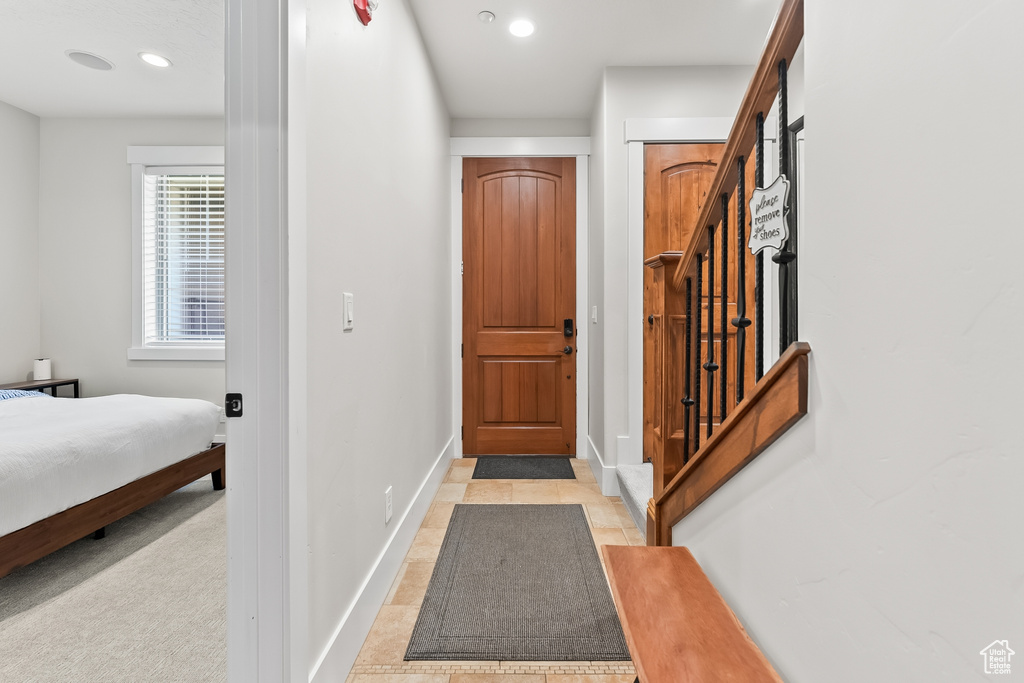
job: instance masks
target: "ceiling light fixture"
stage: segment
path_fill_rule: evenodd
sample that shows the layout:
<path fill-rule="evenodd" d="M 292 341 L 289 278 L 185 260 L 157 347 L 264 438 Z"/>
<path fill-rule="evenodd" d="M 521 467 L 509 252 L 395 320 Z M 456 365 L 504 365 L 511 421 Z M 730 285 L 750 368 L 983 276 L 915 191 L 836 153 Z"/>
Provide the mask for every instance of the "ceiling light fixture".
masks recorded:
<path fill-rule="evenodd" d="M 509 31 L 515 36 L 520 37 L 526 37 L 531 35 L 534 33 L 535 27 L 531 21 L 523 19 L 512 21 L 509 27 Z"/>
<path fill-rule="evenodd" d="M 172 66 L 172 63 L 166 58 L 156 54 L 147 52 L 140 52 L 138 56 L 145 62 L 153 66 L 161 68 L 166 68 Z"/>
<path fill-rule="evenodd" d="M 108 71 L 114 68 L 114 64 L 95 54 L 77 50 L 69 50 L 65 52 L 67 57 L 78 64 L 92 69 Z"/>
<path fill-rule="evenodd" d="M 495 17 L 494 13 L 487 11 L 482 11 L 478 13 L 477 17 L 479 21 L 486 24 L 490 23 L 494 21 Z"/>

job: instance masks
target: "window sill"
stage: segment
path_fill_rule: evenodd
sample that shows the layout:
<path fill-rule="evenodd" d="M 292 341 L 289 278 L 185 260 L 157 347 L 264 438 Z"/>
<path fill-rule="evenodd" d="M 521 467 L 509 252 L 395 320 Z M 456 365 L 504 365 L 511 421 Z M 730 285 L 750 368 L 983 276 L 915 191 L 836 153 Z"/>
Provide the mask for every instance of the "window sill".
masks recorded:
<path fill-rule="evenodd" d="M 204 347 L 132 347 L 127 350 L 127 360 L 163 360 L 186 361 L 225 361 L 225 351 L 223 347 L 210 348 Z"/>

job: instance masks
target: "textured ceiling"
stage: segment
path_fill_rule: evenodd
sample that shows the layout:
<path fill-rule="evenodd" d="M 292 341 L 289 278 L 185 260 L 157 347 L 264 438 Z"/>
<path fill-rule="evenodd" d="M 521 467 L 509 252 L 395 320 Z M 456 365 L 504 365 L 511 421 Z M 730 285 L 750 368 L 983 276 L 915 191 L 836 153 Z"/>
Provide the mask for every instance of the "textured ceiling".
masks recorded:
<path fill-rule="evenodd" d="M 0 0 L 0 100 L 41 116 L 145 116 L 168 115 L 191 116 L 222 115 L 224 97 L 224 0 Z M 112 71 L 98 71 L 78 65 L 65 56 L 66 50 L 81 50 L 99 55 L 116 65 Z M 174 65 L 171 69 L 159 69 L 145 64 L 136 56 L 145 50 L 168 57 Z"/>
<path fill-rule="evenodd" d="M 755 63 L 780 0 L 407 0 L 415 13 L 453 118 L 589 118 L 602 70 L 606 66 L 735 65 Z M 205 116 L 223 114 L 224 0 L 0 0 L 0 100 L 42 116 Z M 114 63 L 113 71 L 95 71 L 72 62 L 64 53 L 72 49 L 95 53 Z M 528 17 L 538 25 L 535 35 L 525 39 L 513 38 L 506 29 L 513 18 Z M 142 63 L 136 54 L 148 50 L 170 58 L 175 67 L 163 71 Z M 374 21 L 387 22 L 390 6 L 404 0 L 382 0 Z M 492 11 L 497 19 L 489 25 L 476 19 L 480 10 Z"/>

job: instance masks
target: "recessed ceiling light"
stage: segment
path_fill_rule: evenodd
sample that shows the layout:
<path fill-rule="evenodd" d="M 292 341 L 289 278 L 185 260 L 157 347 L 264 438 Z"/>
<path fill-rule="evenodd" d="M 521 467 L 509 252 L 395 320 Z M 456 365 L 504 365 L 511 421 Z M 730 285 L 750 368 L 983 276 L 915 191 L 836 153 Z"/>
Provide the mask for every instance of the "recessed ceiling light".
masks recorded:
<path fill-rule="evenodd" d="M 97 70 L 112 70 L 115 66 L 107 60 L 94 54 L 77 50 L 69 50 L 64 53 L 69 58 L 80 65 Z"/>
<path fill-rule="evenodd" d="M 486 24 L 494 21 L 495 17 L 494 13 L 487 11 L 480 11 L 477 16 L 479 21 Z"/>
<path fill-rule="evenodd" d="M 153 53 L 145 52 L 140 52 L 139 57 L 145 62 L 151 65 L 162 68 L 170 67 L 172 64 L 167 58 Z"/>
<path fill-rule="evenodd" d="M 532 35 L 535 29 L 534 25 L 530 20 L 521 19 L 512 22 L 509 27 L 509 31 L 515 36 L 520 37 L 526 37 Z"/>

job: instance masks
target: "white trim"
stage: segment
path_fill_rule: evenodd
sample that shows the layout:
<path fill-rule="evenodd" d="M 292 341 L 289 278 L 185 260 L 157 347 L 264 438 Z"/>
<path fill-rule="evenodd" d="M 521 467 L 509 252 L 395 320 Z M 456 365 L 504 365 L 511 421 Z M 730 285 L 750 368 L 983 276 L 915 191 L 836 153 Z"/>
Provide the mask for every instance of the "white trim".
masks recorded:
<path fill-rule="evenodd" d="M 616 466 L 605 465 L 600 453 L 589 434 L 586 439 L 589 463 L 596 480 L 601 488 L 603 496 L 619 496 L 620 493 Z"/>
<path fill-rule="evenodd" d="M 455 151 L 466 152 L 465 156 L 501 157 L 506 156 L 576 156 L 576 356 L 577 419 L 576 424 L 576 458 L 586 458 L 583 440 L 589 433 L 588 387 L 589 289 L 589 138 L 452 138 L 451 179 L 452 223 L 452 319 L 453 359 L 452 383 L 453 391 L 453 432 L 456 438 L 455 457 L 463 457 L 461 438 L 462 420 L 462 257 L 462 176 L 463 156 Z M 523 153 L 507 151 L 520 148 L 531 150 Z M 511 148 L 508 144 L 509 140 L 517 142 Z"/>
<path fill-rule="evenodd" d="M 127 146 L 127 164 L 139 164 L 147 166 L 225 166 L 225 146 Z"/>
<path fill-rule="evenodd" d="M 356 595 L 309 674 L 310 683 L 328 683 L 345 680 L 396 577 L 454 456 L 454 436 L 448 442 L 402 516 Z"/>
<path fill-rule="evenodd" d="M 228 516 L 228 683 L 274 683 L 285 680 L 295 668 L 290 629 L 303 605 L 293 604 L 290 590 L 295 580 L 290 563 L 302 538 L 292 538 L 291 510 L 301 502 L 290 499 L 290 493 L 305 482 L 291 482 L 289 414 L 290 388 L 288 285 L 288 178 L 289 152 L 288 125 L 289 71 L 288 0 L 226 0 L 226 214 L 227 270 L 226 390 L 244 395 L 244 416 L 227 420 Z"/>
<path fill-rule="evenodd" d="M 626 119 L 624 123 L 624 143 L 635 142 L 723 142 L 727 140 L 735 117 L 695 117 L 693 118 L 658 118 Z"/>
<path fill-rule="evenodd" d="M 146 347 L 134 347 L 127 348 L 127 360 L 150 360 L 225 361 L 225 350 L 223 346 L 211 347 L 197 347 L 179 346 L 157 347 L 152 346 Z"/>
<path fill-rule="evenodd" d="M 534 157 L 553 156 L 558 157 L 590 155 L 590 137 L 571 137 L 525 138 L 519 137 L 497 138 L 467 138 L 451 138 L 451 155 L 461 157 L 508 157 L 527 156 Z"/>

